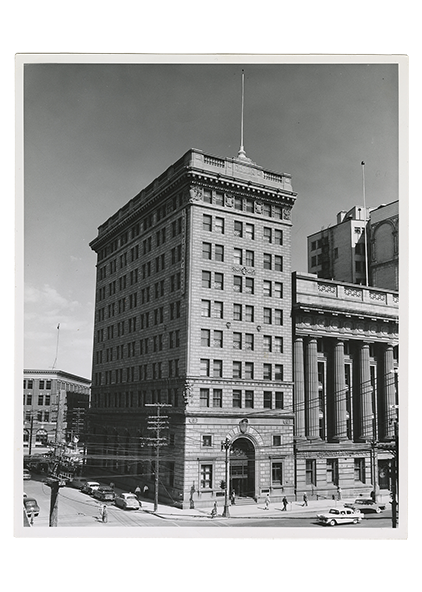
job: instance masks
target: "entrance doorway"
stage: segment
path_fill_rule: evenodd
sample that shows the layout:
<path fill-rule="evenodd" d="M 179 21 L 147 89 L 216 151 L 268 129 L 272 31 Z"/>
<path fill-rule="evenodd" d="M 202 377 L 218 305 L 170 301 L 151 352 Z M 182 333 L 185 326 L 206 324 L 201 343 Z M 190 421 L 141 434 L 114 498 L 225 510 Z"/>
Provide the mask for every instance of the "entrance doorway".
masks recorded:
<path fill-rule="evenodd" d="M 238 438 L 232 445 L 230 455 L 230 494 L 234 489 L 236 497 L 255 497 L 255 448 L 251 441 L 246 438 Z"/>

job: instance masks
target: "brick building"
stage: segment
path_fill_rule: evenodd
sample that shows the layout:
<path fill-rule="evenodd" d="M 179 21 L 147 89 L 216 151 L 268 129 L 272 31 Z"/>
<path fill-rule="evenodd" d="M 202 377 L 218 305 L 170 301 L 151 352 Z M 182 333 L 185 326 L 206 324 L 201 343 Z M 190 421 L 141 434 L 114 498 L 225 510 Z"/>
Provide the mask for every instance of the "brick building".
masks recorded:
<path fill-rule="evenodd" d="M 391 488 L 391 464 L 395 451 L 398 393 L 397 377 L 398 361 L 398 314 L 399 300 L 397 292 L 380 288 L 367 287 L 322 279 L 313 274 L 295 273 L 293 277 L 293 297 L 292 310 L 294 339 L 293 370 L 295 389 L 295 441 L 297 492 L 299 496 L 305 492 L 311 497 L 330 497 L 337 494 L 338 487 L 348 496 L 371 493 L 387 493 Z"/>
<path fill-rule="evenodd" d="M 73 436 L 84 437 L 85 415 L 90 403 L 90 380 L 76 375 L 59 370 L 24 369 L 23 386 L 23 410 L 24 416 L 23 433 L 24 451 L 29 453 L 44 452 L 51 449 L 55 445 L 71 441 Z"/>
<path fill-rule="evenodd" d="M 162 416 L 160 437 L 166 437 L 160 449 L 160 499 L 186 507 L 191 504 L 209 505 L 223 496 L 226 466 L 224 441 L 229 449 L 229 488 L 239 496 L 260 500 L 270 491 L 273 500 L 295 493 L 291 301 L 291 210 L 295 201 L 290 175 L 266 171 L 240 153 L 238 158 L 217 158 L 192 149 L 99 227 L 98 236 L 90 243 L 97 256 L 97 271 L 89 453 L 91 470 L 127 487 L 146 484 L 153 490 L 156 472 L 153 424 L 159 409 Z"/>
<path fill-rule="evenodd" d="M 308 248 L 308 272 L 317 274 L 318 277 L 357 284 L 368 284 L 373 286 L 397 291 L 399 282 L 398 267 L 398 222 L 399 214 L 398 201 L 373 208 L 366 208 L 355 206 L 348 211 L 342 211 L 337 214 L 337 224 L 333 225 L 314 233 L 307 238 Z M 366 278 L 367 266 L 369 283 Z M 367 241 L 364 235 L 367 231 Z"/>

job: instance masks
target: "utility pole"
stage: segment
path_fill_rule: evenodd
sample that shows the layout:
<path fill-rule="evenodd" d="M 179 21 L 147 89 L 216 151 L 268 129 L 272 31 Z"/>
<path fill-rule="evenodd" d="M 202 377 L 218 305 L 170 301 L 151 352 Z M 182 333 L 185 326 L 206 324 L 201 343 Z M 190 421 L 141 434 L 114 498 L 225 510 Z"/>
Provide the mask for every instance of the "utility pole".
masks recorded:
<path fill-rule="evenodd" d="M 397 410 L 397 415 L 394 421 L 395 450 L 391 464 L 392 471 L 391 472 L 392 502 L 392 528 L 397 528 L 398 522 L 398 514 L 399 480 L 399 447 L 398 424 L 398 413 L 399 405 L 393 405 L 389 408 Z"/>
<path fill-rule="evenodd" d="M 155 458 L 155 479 L 154 502 L 154 511 L 157 511 L 158 507 L 159 477 L 160 447 L 167 445 L 167 439 L 161 436 L 162 430 L 168 429 L 168 416 L 162 416 L 160 413 L 160 409 L 171 406 L 167 404 L 156 403 L 154 404 L 147 404 L 146 406 L 156 407 L 157 412 L 155 416 L 149 416 L 147 429 L 151 430 L 155 432 L 155 437 L 150 438 L 146 438 L 155 448 L 156 453 Z"/>
<path fill-rule="evenodd" d="M 52 478 L 46 483 L 51 489 L 50 503 L 49 522 L 49 527 L 58 527 L 58 498 L 59 488 L 65 485 L 65 481 L 61 481 L 60 479 Z"/>
<path fill-rule="evenodd" d="M 228 501 L 229 479 L 229 454 L 231 446 L 231 442 L 227 436 L 225 441 L 221 443 L 221 450 L 225 449 L 225 499 L 224 504 L 223 517 L 230 517 L 230 514 Z"/>

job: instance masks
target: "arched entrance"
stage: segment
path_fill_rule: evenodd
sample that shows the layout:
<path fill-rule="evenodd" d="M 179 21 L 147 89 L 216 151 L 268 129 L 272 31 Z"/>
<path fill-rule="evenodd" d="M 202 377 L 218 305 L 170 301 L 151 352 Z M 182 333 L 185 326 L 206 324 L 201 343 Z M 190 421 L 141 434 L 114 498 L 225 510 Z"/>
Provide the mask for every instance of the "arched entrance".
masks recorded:
<path fill-rule="evenodd" d="M 237 497 L 255 497 L 255 449 L 253 444 L 248 438 L 240 437 L 233 442 L 230 452 L 230 493 L 234 490 Z"/>

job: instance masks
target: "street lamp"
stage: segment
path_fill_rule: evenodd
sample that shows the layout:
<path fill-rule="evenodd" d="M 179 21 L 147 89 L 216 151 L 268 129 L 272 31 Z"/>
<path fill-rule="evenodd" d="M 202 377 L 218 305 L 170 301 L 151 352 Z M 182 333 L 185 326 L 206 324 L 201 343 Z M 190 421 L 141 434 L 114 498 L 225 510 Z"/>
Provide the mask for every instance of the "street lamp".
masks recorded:
<path fill-rule="evenodd" d="M 228 505 L 229 473 L 229 455 L 231 446 L 231 442 L 227 436 L 225 441 L 221 443 L 221 450 L 225 450 L 225 495 L 224 504 L 223 517 L 230 517 L 229 504 Z"/>

